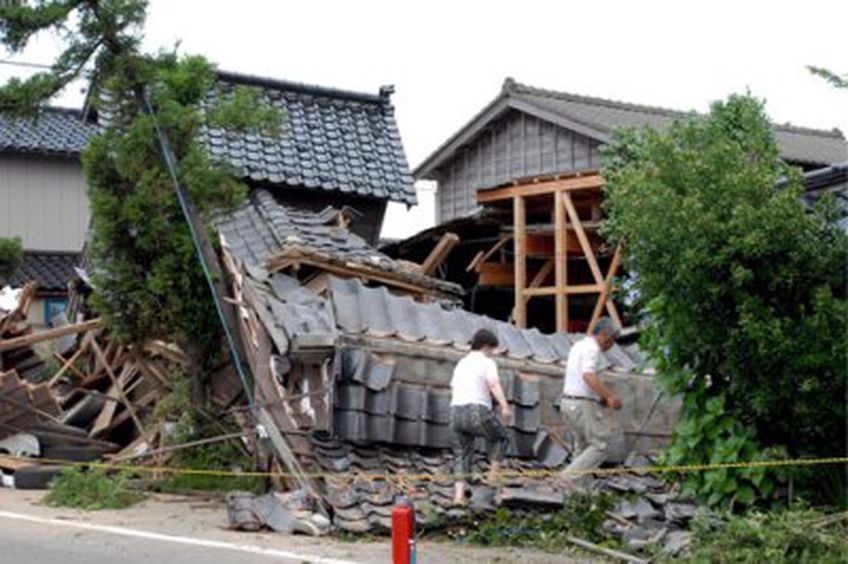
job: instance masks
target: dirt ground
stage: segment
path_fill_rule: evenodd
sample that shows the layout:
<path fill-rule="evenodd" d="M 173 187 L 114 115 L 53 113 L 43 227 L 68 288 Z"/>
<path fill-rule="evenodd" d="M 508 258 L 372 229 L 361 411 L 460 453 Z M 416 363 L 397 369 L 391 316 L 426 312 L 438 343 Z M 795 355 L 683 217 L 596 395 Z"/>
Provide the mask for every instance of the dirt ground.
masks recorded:
<path fill-rule="evenodd" d="M 108 527 L 119 527 L 141 532 L 199 539 L 212 543 L 228 543 L 296 553 L 304 556 L 303 561 L 308 562 L 310 557 L 346 561 L 375 563 L 392 561 L 389 538 L 357 542 L 343 541 L 333 537 L 315 538 L 275 533 L 247 533 L 226 530 L 226 508 L 224 502 L 207 499 L 176 496 L 156 495 L 130 509 L 93 511 L 48 507 L 40 503 L 45 492 L 0 489 L 0 511 L 33 518 Z M 519 562 L 526 564 L 557 562 L 590 562 L 594 560 L 583 556 L 550 554 L 520 549 L 471 547 L 441 542 L 419 542 L 418 547 L 418 563 L 445 563 Z M 222 563 L 228 560 L 222 555 Z"/>

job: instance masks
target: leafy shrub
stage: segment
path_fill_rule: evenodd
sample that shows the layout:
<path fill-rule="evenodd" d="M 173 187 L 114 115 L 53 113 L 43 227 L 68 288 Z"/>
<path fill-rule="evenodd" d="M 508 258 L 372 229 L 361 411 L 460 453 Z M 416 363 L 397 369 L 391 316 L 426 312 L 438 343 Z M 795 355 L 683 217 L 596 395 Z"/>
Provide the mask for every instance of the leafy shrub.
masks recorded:
<path fill-rule="evenodd" d="M 108 474 L 102 469 L 92 469 L 87 471 L 77 467 L 69 467 L 62 470 L 61 474 L 52 480 L 50 484 L 50 490 L 45 499 L 47 505 L 58 507 L 71 507 L 89 510 L 114 509 L 120 509 L 130 507 L 147 497 L 143 493 L 129 488 L 129 475 L 124 472 Z"/>
<path fill-rule="evenodd" d="M 0 276 L 6 277 L 10 276 L 19 265 L 23 255 L 21 239 L 17 238 L 0 238 Z"/>
<path fill-rule="evenodd" d="M 618 131 L 604 150 L 608 238 L 628 242 L 627 264 L 647 324 L 644 343 L 658 364 L 658 380 L 666 391 L 684 396 L 684 405 L 667 461 L 680 464 L 743 460 L 786 453 L 790 457 L 844 455 L 846 408 L 846 351 L 848 347 L 848 309 L 845 262 L 848 241 L 827 201 L 810 213 L 800 203 L 802 190 L 800 172 L 780 162 L 778 147 L 761 102 L 749 96 L 735 96 L 715 104 L 707 117 L 692 117 L 676 122 L 665 135 L 652 131 Z M 771 493 L 780 475 L 717 470 L 686 481 L 704 498 L 716 503 L 746 502 Z M 795 483 L 815 495 L 815 483 Z M 786 186 L 775 188 L 782 177 Z"/>
<path fill-rule="evenodd" d="M 788 510 L 764 513 L 752 512 L 744 516 L 729 516 L 727 521 L 696 519 L 693 526 L 695 534 L 690 561 L 697 562 L 768 563 L 772 564 L 843 563 L 848 559 L 848 530 L 836 523 L 829 527 L 822 527 L 825 517 L 820 512 L 808 510 Z"/>

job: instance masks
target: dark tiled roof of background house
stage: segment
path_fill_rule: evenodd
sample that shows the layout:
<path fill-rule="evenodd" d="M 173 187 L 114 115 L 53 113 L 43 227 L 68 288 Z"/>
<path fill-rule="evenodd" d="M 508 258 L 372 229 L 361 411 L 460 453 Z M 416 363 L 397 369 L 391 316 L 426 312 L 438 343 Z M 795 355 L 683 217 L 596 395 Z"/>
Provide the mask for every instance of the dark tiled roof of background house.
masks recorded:
<path fill-rule="evenodd" d="M 96 133 L 96 126 L 83 121 L 78 110 L 51 107 L 45 107 L 32 117 L 18 117 L 5 112 L 0 112 L 0 152 L 31 153 L 73 157 L 77 157 L 85 147 L 89 138 Z"/>
<path fill-rule="evenodd" d="M 448 159 L 456 149 L 475 138 L 489 123 L 511 108 L 533 114 L 542 119 L 579 132 L 603 142 L 608 141 L 611 133 L 615 128 L 649 126 L 661 131 L 666 130 L 675 121 L 694 113 L 642 105 L 539 88 L 518 83 L 511 78 L 507 78 L 499 95 L 430 155 L 414 171 L 416 178 L 429 178 L 429 174 Z M 775 124 L 774 131 L 783 159 L 791 162 L 824 166 L 848 159 L 848 144 L 843 133 L 837 129 L 824 130 L 801 127 L 785 124 Z"/>
<path fill-rule="evenodd" d="M 503 90 L 509 95 L 554 113 L 568 117 L 600 132 L 607 134 L 617 127 L 635 127 L 650 126 L 660 130 L 668 129 L 674 121 L 690 115 L 685 112 L 549 90 L 529 86 L 507 79 Z M 844 135 L 837 130 L 821 130 L 776 123 L 774 129 L 783 159 L 796 162 L 826 164 L 845 160 L 848 156 L 848 147 Z"/>
<path fill-rule="evenodd" d="M 79 253 L 71 252 L 25 251 L 21 265 L 7 278 L 0 277 L 0 286 L 9 285 L 13 287 L 19 287 L 33 280 L 38 283 L 37 292 L 67 292 L 67 283 L 74 275 L 74 266 L 78 265 Z"/>
<path fill-rule="evenodd" d="M 365 94 L 219 71 L 217 87 L 211 91 L 207 102 L 211 104 L 221 95 L 228 96 L 239 86 L 260 87 L 265 101 L 279 109 L 283 117 L 282 132 L 278 137 L 228 132 L 220 129 L 206 129 L 202 135 L 214 157 L 233 166 L 249 179 L 262 184 L 334 191 L 391 200 L 411 205 L 417 203 L 412 179 L 390 101 L 391 88 L 385 86 L 378 95 Z"/>
<path fill-rule="evenodd" d="M 248 202 L 237 210 L 221 217 L 217 222 L 219 233 L 232 253 L 245 263 L 255 266 L 264 266 L 269 259 L 288 256 L 309 257 L 336 262 L 384 272 L 406 282 L 434 289 L 447 294 L 459 295 L 461 288 L 454 284 L 416 273 L 405 267 L 398 261 L 378 251 L 356 234 L 339 225 L 339 216 L 346 211 L 329 208 L 317 213 L 301 210 L 280 204 L 269 191 L 260 189 L 252 191 Z"/>

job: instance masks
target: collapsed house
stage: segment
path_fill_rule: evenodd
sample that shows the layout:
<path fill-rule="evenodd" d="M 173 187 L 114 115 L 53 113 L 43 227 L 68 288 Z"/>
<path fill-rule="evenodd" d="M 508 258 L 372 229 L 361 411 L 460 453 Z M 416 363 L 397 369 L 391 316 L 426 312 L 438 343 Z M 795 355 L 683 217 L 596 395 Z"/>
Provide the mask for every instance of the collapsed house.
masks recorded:
<path fill-rule="evenodd" d="M 562 503 L 562 491 L 547 477 L 568 462 L 568 444 L 558 411 L 565 359 L 577 336 L 522 328 L 462 309 L 463 287 L 435 276 L 451 249 L 451 237 L 444 237 L 416 261 L 395 259 L 374 248 L 388 201 L 414 204 L 414 191 L 389 100 L 389 88 L 374 96 L 219 72 L 220 87 L 211 96 L 245 85 L 260 89 L 264 98 L 285 113 L 287 135 L 278 139 L 207 129 L 202 136 L 213 157 L 233 167 L 251 188 L 245 205 L 216 219 L 222 255 L 239 321 L 238 336 L 253 379 L 246 391 L 232 366 L 222 366 L 211 379 L 213 405 L 222 410 L 236 405 L 255 417 L 242 419 L 246 436 L 253 436 L 257 422 L 270 450 L 289 485 L 317 493 L 338 527 L 352 532 L 387 528 L 391 506 L 400 492 L 433 505 L 432 517 L 450 511 L 452 457 L 449 424 L 449 382 L 454 364 L 466 353 L 472 332 L 484 326 L 494 330 L 502 344 L 496 359 L 514 412 L 510 422 L 510 467 L 515 473 L 498 492 L 484 485 L 475 486 L 473 507 L 484 508 L 507 502 L 551 507 Z M 78 320 L 83 308 L 73 305 L 71 318 L 79 322 L 49 331 L 41 339 L 68 337 L 53 353 L 60 367 L 43 380 L 58 411 L 38 414 L 35 423 L 19 430 L 50 442 L 39 426 L 48 422 L 66 455 L 54 458 L 88 461 L 108 455 L 108 460 L 162 463 L 161 447 L 168 430 L 149 418 L 158 402 L 170 389 L 169 375 L 185 360 L 170 344 L 153 342 L 129 348 L 111 341 L 97 319 Z M 626 406 L 620 413 L 625 432 L 613 458 L 622 462 L 630 452 L 652 453 L 669 437 L 678 405 L 657 393 L 650 366 L 635 346 L 615 347 L 605 355 L 605 375 Z M 18 486 L 25 482 L 19 460 L 6 462 Z M 37 341 L 30 335 L 25 341 L 0 341 L 0 347 L 27 348 Z M 544 288 L 545 278 L 535 273 L 525 289 Z"/>
<path fill-rule="evenodd" d="M 313 487 L 333 510 L 336 526 L 353 532 L 388 526 L 389 512 L 396 495 L 405 492 L 434 505 L 435 514 L 450 511 L 451 488 L 450 380 L 455 363 L 467 352 L 472 334 L 479 328 L 490 328 L 502 343 L 496 359 L 513 414 L 509 422 L 511 468 L 533 472 L 510 481 L 495 501 L 493 490 L 483 487 L 486 503 L 537 503 L 546 506 L 562 503 L 562 493 L 538 472 L 564 467 L 569 455 L 557 407 L 562 387 L 563 364 L 571 345 L 582 336 L 520 328 L 456 307 L 457 288 L 419 273 L 420 265 L 399 262 L 369 247 L 360 237 L 339 225 L 341 212 L 332 209 L 309 214 L 288 208 L 259 190 L 244 208 L 220 220 L 218 225 L 224 261 L 233 283 L 234 297 L 239 306 L 240 330 L 253 378 L 253 402 L 258 420 L 272 436 L 275 453 L 295 476 L 324 475 Z M 647 362 L 635 346 L 614 347 L 604 355 L 605 370 L 612 387 L 625 401 L 621 416 L 625 431 L 613 457 L 620 462 L 635 446 L 640 453 L 653 452 L 669 435 L 677 407 L 674 401 L 659 400 Z"/>

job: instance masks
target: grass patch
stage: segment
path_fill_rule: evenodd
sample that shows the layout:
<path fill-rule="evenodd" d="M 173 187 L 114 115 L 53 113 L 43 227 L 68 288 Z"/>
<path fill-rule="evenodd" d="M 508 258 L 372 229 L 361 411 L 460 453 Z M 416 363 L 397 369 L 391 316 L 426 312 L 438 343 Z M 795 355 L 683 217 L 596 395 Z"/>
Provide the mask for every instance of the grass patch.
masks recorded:
<path fill-rule="evenodd" d="M 76 467 L 70 467 L 62 470 L 61 474 L 52 480 L 50 484 L 51 488 L 44 501 L 47 505 L 55 507 L 70 507 L 90 510 L 113 509 L 121 509 L 129 507 L 143 500 L 146 496 L 141 492 L 132 489 L 129 485 L 129 475 L 125 472 L 120 472 L 108 474 L 102 469 L 91 469 L 87 471 Z"/>
<path fill-rule="evenodd" d="M 698 518 L 692 523 L 695 537 L 691 554 L 688 558 L 689 562 L 778 563 L 843 563 L 848 561 L 848 529 L 845 525 L 845 518 L 828 523 L 828 516 L 819 511 L 806 509 L 776 510 L 766 512 L 752 511 L 744 515 L 730 516 L 723 520 Z"/>
<path fill-rule="evenodd" d="M 157 485 L 157 489 L 164 493 L 179 493 L 189 491 L 215 491 L 224 492 L 238 490 L 264 494 L 266 490 L 266 478 L 262 476 L 228 476 L 201 474 L 182 474 L 176 472 L 167 476 Z M 170 466 L 185 469 L 230 471 L 248 470 L 253 467 L 253 461 L 231 442 L 225 442 L 199 446 L 177 452 Z"/>

